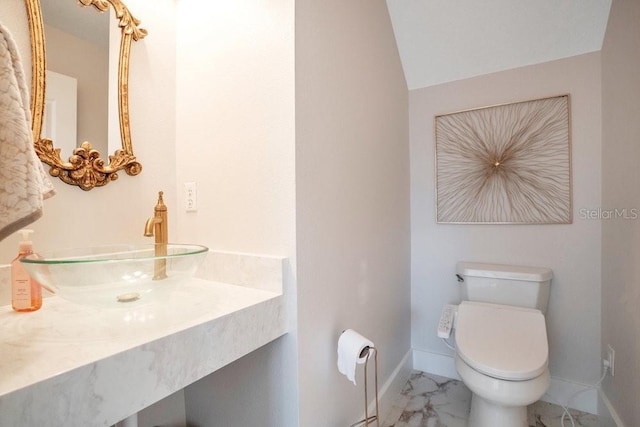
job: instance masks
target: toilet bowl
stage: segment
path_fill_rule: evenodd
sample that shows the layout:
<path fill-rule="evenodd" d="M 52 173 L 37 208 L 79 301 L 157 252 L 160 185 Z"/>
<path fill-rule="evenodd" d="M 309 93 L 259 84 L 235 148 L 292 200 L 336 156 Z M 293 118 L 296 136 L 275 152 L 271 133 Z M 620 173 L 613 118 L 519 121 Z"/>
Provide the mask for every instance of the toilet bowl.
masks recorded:
<path fill-rule="evenodd" d="M 548 348 L 545 320 L 541 311 L 537 309 L 481 302 L 463 301 L 458 307 L 455 329 L 456 353 L 456 369 L 462 380 L 473 393 L 469 423 L 469 427 L 524 427 L 528 426 L 526 407 L 540 399 L 549 387 Z"/>

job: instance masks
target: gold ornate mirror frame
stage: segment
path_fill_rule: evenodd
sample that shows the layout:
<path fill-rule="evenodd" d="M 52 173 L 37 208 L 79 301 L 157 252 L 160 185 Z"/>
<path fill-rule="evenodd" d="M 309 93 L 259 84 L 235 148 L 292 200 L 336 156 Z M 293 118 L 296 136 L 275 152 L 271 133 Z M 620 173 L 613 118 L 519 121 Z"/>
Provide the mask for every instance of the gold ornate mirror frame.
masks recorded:
<path fill-rule="evenodd" d="M 46 49 L 44 29 L 40 0 L 25 0 L 29 24 L 31 43 L 32 71 L 31 106 L 33 121 L 32 126 L 35 150 L 41 161 L 51 166 L 49 173 L 68 184 L 77 186 L 86 191 L 103 186 L 118 178 L 118 171 L 123 170 L 129 175 L 134 176 L 140 173 L 142 168 L 133 153 L 131 138 L 129 110 L 129 89 L 128 85 L 131 42 L 140 40 L 147 35 L 147 30 L 138 27 L 140 21 L 133 16 L 121 0 L 79 0 L 79 6 L 92 6 L 101 12 L 107 12 L 111 4 L 121 29 L 121 38 L 118 71 L 118 93 L 119 119 L 122 149 L 117 150 L 110 156 L 108 165 L 98 151 L 94 150 L 89 142 L 84 142 L 74 150 L 67 163 L 61 159 L 59 148 L 55 148 L 52 140 L 41 138 L 45 98 L 46 80 L 45 76 L 46 64 Z"/>

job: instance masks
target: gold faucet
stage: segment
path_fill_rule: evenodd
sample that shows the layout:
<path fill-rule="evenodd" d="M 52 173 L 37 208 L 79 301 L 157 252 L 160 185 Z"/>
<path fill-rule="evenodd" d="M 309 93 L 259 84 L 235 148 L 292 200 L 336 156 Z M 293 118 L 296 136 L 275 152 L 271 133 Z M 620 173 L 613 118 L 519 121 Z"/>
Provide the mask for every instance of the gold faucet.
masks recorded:
<path fill-rule="evenodd" d="M 163 257 L 167 255 L 168 233 L 168 223 L 167 208 L 163 200 L 163 193 L 161 190 L 158 195 L 158 200 L 154 210 L 154 215 L 146 221 L 144 233 L 144 236 L 148 237 L 155 236 L 155 249 L 154 253 L 156 257 Z M 161 280 L 166 278 L 166 258 L 155 259 L 153 280 Z"/>

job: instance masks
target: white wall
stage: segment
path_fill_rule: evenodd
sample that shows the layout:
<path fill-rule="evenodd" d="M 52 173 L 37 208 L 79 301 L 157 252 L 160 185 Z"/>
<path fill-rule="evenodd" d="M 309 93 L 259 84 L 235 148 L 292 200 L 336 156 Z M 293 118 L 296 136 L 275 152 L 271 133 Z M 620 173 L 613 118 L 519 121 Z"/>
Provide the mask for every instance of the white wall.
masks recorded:
<path fill-rule="evenodd" d="M 603 178 L 602 191 L 603 206 L 609 208 L 640 208 L 640 170 L 637 163 L 640 158 L 640 78 L 638 72 L 640 68 L 640 3 L 634 0 L 614 0 L 612 8 L 602 53 L 603 142 L 602 157 Z M 602 238 L 602 350 L 604 355 L 608 343 L 616 349 L 615 376 L 607 378 L 603 384 L 603 390 L 621 419 L 628 427 L 640 425 L 640 407 L 637 402 L 640 391 L 640 288 L 640 220 L 619 220 L 603 221 Z"/>
<path fill-rule="evenodd" d="M 286 362 L 287 358 L 282 353 L 288 350 L 287 338 L 282 338 L 266 345 L 195 383 L 185 389 L 185 395 L 187 422 L 190 427 L 220 427 L 235 426 L 294 427 L 299 426 L 297 419 L 296 397 L 289 394 L 296 389 L 295 380 L 291 382 L 296 366 L 288 366 Z M 291 397 L 294 401 L 287 401 Z"/>
<path fill-rule="evenodd" d="M 300 427 L 347 426 L 359 420 L 364 410 L 362 402 L 362 371 L 359 372 L 359 386 L 355 387 L 336 370 L 337 341 L 342 330 L 352 328 L 371 338 L 379 349 L 379 381 L 384 384 L 409 349 L 410 305 L 409 266 L 409 200 L 408 103 L 406 86 L 385 1 L 381 0 L 324 1 L 304 0 L 296 2 L 296 156 L 298 275 L 298 311 Z"/>
<path fill-rule="evenodd" d="M 185 389 L 187 422 L 195 426 L 230 425 L 297 426 L 297 380 L 295 322 L 295 193 L 294 146 L 295 142 L 294 79 L 294 0 L 201 1 L 179 0 L 177 4 L 177 111 L 176 158 L 178 190 L 178 235 L 185 241 L 196 241 L 218 250 L 257 253 L 288 257 L 291 264 L 286 276 L 291 333 L 281 339 Z M 183 182 L 198 182 L 198 211 L 190 213 L 184 211 Z M 247 386 L 248 372 L 251 380 L 252 387 Z M 262 393 L 268 393 L 268 397 L 255 398 Z"/>
<path fill-rule="evenodd" d="M 178 59 L 177 108 L 178 129 L 176 139 L 178 180 L 181 191 L 183 182 L 194 181 L 198 183 L 198 213 L 184 213 L 184 198 L 180 197 L 178 226 L 184 238 L 195 238 L 215 249 L 290 256 L 295 241 L 294 184 L 294 67 L 293 0 L 250 0 L 235 2 L 217 0 L 204 3 L 196 0 L 179 0 L 178 5 Z"/>
<path fill-rule="evenodd" d="M 600 221 L 581 219 L 578 213 L 581 208 L 595 209 L 600 206 L 601 157 L 600 54 L 594 53 L 416 90 L 410 91 L 412 260 L 412 343 L 415 350 L 441 354 L 451 354 L 435 333 L 442 306 L 447 303 L 458 303 L 459 295 L 454 274 L 457 260 L 551 267 L 554 273 L 548 313 L 546 317 L 550 350 L 550 371 L 553 376 L 577 382 L 594 383 L 600 376 Z M 571 94 L 574 223 L 570 225 L 449 225 L 435 224 L 434 167 L 434 138 L 433 121 L 435 115 L 471 108 L 564 94 Z"/>

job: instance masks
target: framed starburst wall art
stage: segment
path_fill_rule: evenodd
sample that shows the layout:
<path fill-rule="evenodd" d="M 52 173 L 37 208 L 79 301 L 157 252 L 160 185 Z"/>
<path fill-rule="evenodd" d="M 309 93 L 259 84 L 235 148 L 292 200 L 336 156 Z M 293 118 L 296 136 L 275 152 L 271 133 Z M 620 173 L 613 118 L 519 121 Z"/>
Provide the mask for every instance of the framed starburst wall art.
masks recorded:
<path fill-rule="evenodd" d="M 566 224 L 572 222 L 570 123 L 570 95 L 547 98 L 475 109 L 435 116 L 436 164 L 436 217 L 438 223 L 473 224 Z"/>

